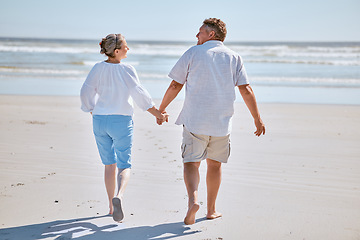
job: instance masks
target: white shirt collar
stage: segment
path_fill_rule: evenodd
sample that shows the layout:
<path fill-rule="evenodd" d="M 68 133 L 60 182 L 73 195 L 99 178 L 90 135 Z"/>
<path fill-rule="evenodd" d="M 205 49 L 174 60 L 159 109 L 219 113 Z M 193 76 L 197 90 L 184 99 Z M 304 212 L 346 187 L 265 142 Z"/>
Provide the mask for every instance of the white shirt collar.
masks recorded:
<path fill-rule="evenodd" d="M 219 40 L 209 40 L 202 44 L 203 45 L 208 44 L 219 45 L 223 45 L 223 42 Z"/>

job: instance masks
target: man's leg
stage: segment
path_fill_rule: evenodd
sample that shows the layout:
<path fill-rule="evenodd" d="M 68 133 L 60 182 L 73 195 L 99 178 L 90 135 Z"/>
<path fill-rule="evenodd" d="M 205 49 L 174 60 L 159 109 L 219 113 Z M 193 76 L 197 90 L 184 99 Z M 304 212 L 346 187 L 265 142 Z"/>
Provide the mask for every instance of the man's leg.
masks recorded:
<path fill-rule="evenodd" d="M 184 224 L 190 225 L 195 223 L 195 217 L 196 213 L 199 209 L 198 198 L 198 186 L 200 181 L 199 170 L 200 162 L 187 162 L 189 163 L 184 163 L 184 179 L 188 194 L 188 211 L 184 220 Z"/>
<path fill-rule="evenodd" d="M 214 219 L 222 216 L 222 214 L 218 212 L 216 212 L 215 205 L 216 200 L 219 188 L 220 188 L 221 180 L 221 162 L 216 161 L 209 159 L 207 159 L 207 174 L 206 178 L 207 188 L 207 219 Z"/>
<path fill-rule="evenodd" d="M 105 170 L 104 177 L 105 185 L 109 201 L 109 214 L 112 214 L 113 212 L 112 198 L 113 198 L 115 194 L 116 182 L 116 162 L 115 164 L 105 165 Z"/>

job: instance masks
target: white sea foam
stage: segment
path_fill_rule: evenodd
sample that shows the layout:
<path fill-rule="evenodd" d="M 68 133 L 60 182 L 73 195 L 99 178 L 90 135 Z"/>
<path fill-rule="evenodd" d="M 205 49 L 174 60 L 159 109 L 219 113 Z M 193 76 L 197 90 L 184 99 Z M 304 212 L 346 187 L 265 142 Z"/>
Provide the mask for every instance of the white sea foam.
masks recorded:
<path fill-rule="evenodd" d="M 167 75 L 168 74 L 164 74 L 150 73 L 145 73 L 139 72 L 139 74 L 138 74 L 141 79 L 155 79 L 153 80 L 160 79 L 169 79 Z"/>
<path fill-rule="evenodd" d="M 328 59 L 284 59 L 278 58 L 276 59 L 246 59 L 246 62 L 261 63 L 275 63 L 296 64 L 303 64 L 322 65 L 328 65 L 349 66 L 360 66 L 360 60 L 354 60 Z"/>
<path fill-rule="evenodd" d="M 93 66 L 97 63 L 101 61 L 81 61 L 79 62 L 71 62 L 72 64 L 77 65 L 92 66 Z M 132 65 L 132 66 L 136 66 L 140 64 L 138 61 L 126 61 L 126 63 Z"/>
<path fill-rule="evenodd" d="M 319 64 L 342 65 L 360 65 L 360 47 L 320 47 L 302 46 L 298 46 L 294 47 L 285 45 L 267 46 L 250 46 L 230 45 L 229 47 L 233 50 L 237 52 L 245 58 L 247 57 L 251 57 L 255 59 L 250 61 L 265 62 L 275 62 L 296 63 Z"/>
<path fill-rule="evenodd" d="M 86 71 L 70 70 L 48 69 L 30 68 L 10 67 L 1 67 L 0 65 L 0 72 L 5 73 L 17 73 L 36 74 L 43 74 L 66 75 L 80 75 L 87 74 L 87 72 Z"/>
<path fill-rule="evenodd" d="M 307 77 L 280 77 L 258 76 L 251 76 L 250 81 L 254 84 L 261 85 L 266 84 L 276 85 L 293 84 L 297 83 L 299 84 L 327 86 L 360 87 L 360 79 L 348 78 L 329 78 Z M 48 76 L 59 77 L 81 78 L 85 78 L 89 71 L 81 70 L 73 70 L 65 69 L 67 70 L 53 69 L 27 68 L 16 67 L 12 67 L 0 66 L 0 76 L 4 76 L 10 74 L 29 74 L 34 75 L 40 77 Z M 140 71 L 138 74 L 141 81 L 156 81 L 169 80 L 167 74 L 156 73 L 152 72 L 147 72 Z"/>
<path fill-rule="evenodd" d="M 260 83 L 258 84 L 265 83 L 269 83 L 277 85 L 285 83 L 305 83 L 317 85 L 339 85 L 344 87 L 349 86 L 356 86 L 360 87 L 360 79 L 355 79 L 347 78 L 349 79 L 340 78 L 342 79 L 334 78 L 316 78 L 308 77 L 310 78 L 302 77 L 265 77 L 253 76 L 255 77 L 251 77 L 251 82 L 256 83 L 254 84 Z"/>
<path fill-rule="evenodd" d="M 0 45 L 0 52 L 18 52 L 39 53 L 94 53 L 99 51 L 93 48 L 87 48 L 67 47 L 53 47 L 45 46 L 47 47 L 37 46 L 8 46 Z"/>
<path fill-rule="evenodd" d="M 133 44 L 135 45 L 130 46 L 130 50 L 129 54 L 139 55 L 150 56 L 170 56 L 179 57 L 191 46 L 189 45 L 175 45 L 167 44 L 163 45 L 159 44 Z"/>
<path fill-rule="evenodd" d="M 320 46 L 303 43 L 295 44 L 252 44 L 230 43 L 225 45 L 237 52 L 246 59 L 253 62 L 304 64 L 317 64 L 360 66 L 360 48 L 359 44 L 354 46 L 350 44 L 349 46 L 342 44 L 325 44 L 325 46 Z M 41 53 L 58 53 L 79 54 L 84 53 L 95 54 L 99 54 L 99 49 L 97 44 L 70 44 L 35 42 L 0 42 L 0 52 Z M 192 45 L 185 44 L 139 43 L 132 43 L 130 47 L 129 55 L 143 56 L 174 57 L 179 57 Z M 82 64 L 88 65 L 86 61 Z"/>
<path fill-rule="evenodd" d="M 351 87 L 356 86 L 360 87 L 360 79 L 345 78 L 327 78 L 305 77 L 272 77 L 250 76 L 250 82 L 254 84 L 260 85 L 265 84 L 265 85 L 270 84 L 277 85 L 281 86 L 281 85 L 289 83 L 294 84 L 294 83 L 315 85 L 330 86 L 334 86 Z M 167 74 L 145 73 L 139 73 L 139 78 L 140 76 L 141 81 L 164 80 L 169 80 Z"/>
<path fill-rule="evenodd" d="M 0 44 L 0 52 L 26 52 L 37 53 L 35 52 L 44 53 L 99 53 L 99 48 L 95 44 L 94 47 L 72 46 L 50 45 L 41 45 L 35 44 L 30 45 L 8 44 Z M 129 54 L 142 55 L 152 55 L 175 56 L 180 56 L 187 50 L 189 46 L 185 45 L 162 45 L 140 44 L 129 45 L 130 49 Z"/>
<path fill-rule="evenodd" d="M 240 54 L 243 58 L 252 85 L 263 86 L 296 87 L 318 87 L 322 88 L 337 87 L 360 90 L 360 43 L 231 43 L 225 42 L 226 46 Z M 0 39 L 0 83 L 12 82 L 45 81 L 50 87 L 53 82 L 61 84 L 75 80 L 84 81 L 92 66 L 107 58 L 99 53 L 98 41 L 38 40 L 25 39 L 21 40 Z M 153 86 L 160 84 L 168 85 L 170 80 L 167 75 L 177 60 L 193 43 L 182 42 L 178 43 L 164 42 L 136 42 L 128 41 L 130 49 L 128 57 L 124 62 L 135 66 L 141 82 Z"/>
<path fill-rule="evenodd" d="M 74 61 L 76 62 L 71 62 L 71 64 L 77 65 L 92 66 L 96 64 L 98 62 L 96 61 Z"/>

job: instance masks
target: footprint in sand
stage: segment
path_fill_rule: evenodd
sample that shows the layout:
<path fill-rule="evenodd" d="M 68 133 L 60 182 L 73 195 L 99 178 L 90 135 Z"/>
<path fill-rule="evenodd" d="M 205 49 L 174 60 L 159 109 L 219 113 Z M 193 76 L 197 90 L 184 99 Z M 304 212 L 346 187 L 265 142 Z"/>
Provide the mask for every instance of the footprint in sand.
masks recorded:
<path fill-rule="evenodd" d="M 34 121 L 25 121 L 26 124 L 33 124 L 40 125 L 44 125 L 48 122 Z"/>
<path fill-rule="evenodd" d="M 56 174 L 55 172 L 51 172 L 53 173 L 49 173 L 46 175 L 51 176 L 52 176 Z M 47 177 L 45 176 L 43 177 L 40 178 L 42 179 L 47 179 Z"/>
<path fill-rule="evenodd" d="M 14 187 L 26 185 L 23 183 L 18 183 L 16 184 L 11 184 L 11 187 Z"/>

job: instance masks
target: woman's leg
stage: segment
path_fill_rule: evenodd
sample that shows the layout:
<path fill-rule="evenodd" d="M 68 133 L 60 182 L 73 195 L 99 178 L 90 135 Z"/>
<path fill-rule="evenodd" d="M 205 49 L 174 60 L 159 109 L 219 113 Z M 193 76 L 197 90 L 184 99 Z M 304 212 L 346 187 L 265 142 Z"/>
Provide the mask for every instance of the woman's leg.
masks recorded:
<path fill-rule="evenodd" d="M 128 183 L 128 181 L 130 177 L 130 168 L 120 169 L 120 168 L 118 169 L 117 180 L 118 185 L 116 197 L 122 199 L 125 189 Z"/>
<path fill-rule="evenodd" d="M 117 181 L 118 185 L 117 190 L 116 197 L 122 199 L 125 190 L 130 177 L 131 159 L 131 152 L 133 137 L 133 122 L 131 116 L 113 116 L 113 120 L 114 122 L 111 127 L 110 135 L 113 140 L 114 151 L 115 153 L 118 171 L 117 177 Z"/>
<path fill-rule="evenodd" d="M 114 209 L 113 213 L 113 217 L 114 221 L 121 222 L 124 217 L 124 215 L 122 203 L 123 195 L 129 180 L 130 176 L 130 168 L 127 168 L 123 169 L 119 168 L 118 171 L 117 179 L 118 183 L 118 190 L 116 196 L 112 199 L 113 209 Z"/>
<path fill-rule="evenodd" d="M 105 165 L 104 172 L 104 180 L 107 193 L 109 201 L 109 214 L 113 214 L 113 209 L 112 198 L 114 197 L 116 188 L 116 160 L 114 157 L 113 140 L 108 134 L 106 130 L 106 126 L 108 118 L 108 115 L 93 115 L 93 130 L 102 163 Z"/>
<path fill-rule="evenodd" d="M 131 151 L 133 135 L 133 122 L 131 116 L 112 116 L 112 123 L 109 127 L 109 135 L 113 138 L 114 153 L 115 153 L 118 171 L 117 178 L 117 191 L 116 195 L 112 200 L 114 210 L 113 215 L 114 221 L 120 222 L 124 217 L 122 202 L 123 196 L 128 183 L 130 177 L 131 159 Z"/>
<path fill-rule="evenodd" d="M 109 202 L 109 214 L 112 214 L 113 212 L 113 208 L 112 199 L 115 195 L 116 183 L 116 164 L 113 164 L 109 165 L 105 165 L 105 171 L 104 176 L 105 184 Z"/>

